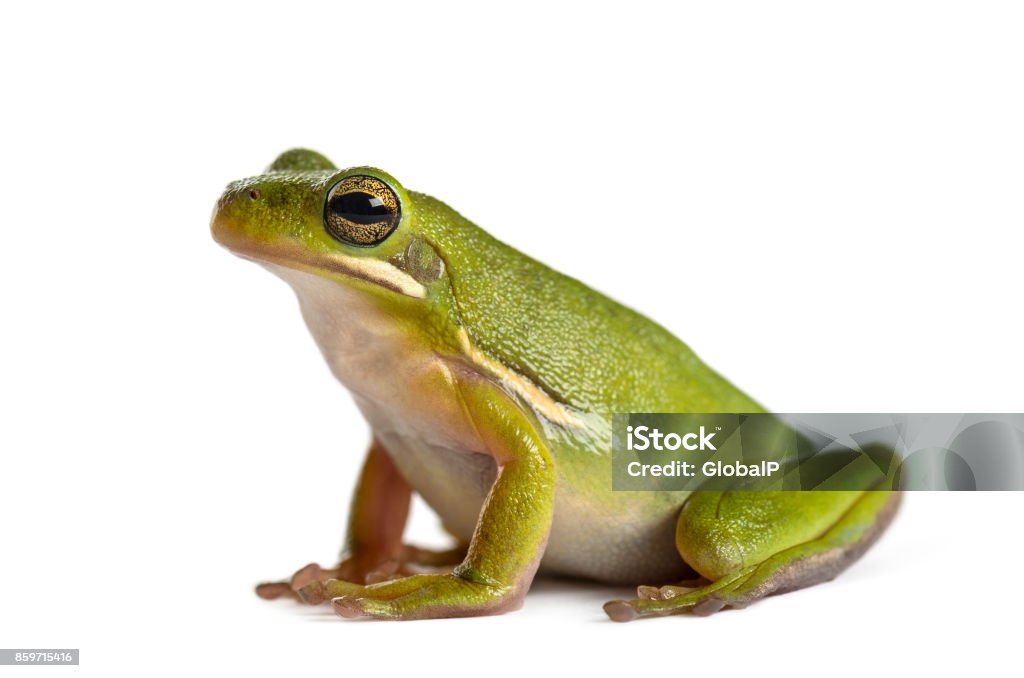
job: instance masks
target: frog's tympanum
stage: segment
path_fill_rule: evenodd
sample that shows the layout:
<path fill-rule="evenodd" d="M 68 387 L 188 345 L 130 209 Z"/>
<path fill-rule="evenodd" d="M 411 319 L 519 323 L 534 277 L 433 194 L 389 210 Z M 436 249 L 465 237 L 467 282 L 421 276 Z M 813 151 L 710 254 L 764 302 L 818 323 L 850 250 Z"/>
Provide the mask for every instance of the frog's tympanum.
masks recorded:
<path fill-rule="evenodd" d="M 294 287 L 304 319 L 336 378 L 350 391 L 373 436 L 355 492 L 341 561 L 330 570 L 307 564 L 287 582 L 261 584 L 256 591 L 266 599 L 287 595 L 308 603 L 330 602 L 339 616 L 411 619 L 495 614 L 519 608 L 537 571 L 638 587 L 636 599 L 608 601 L 604 609 L 614 621 L 686 612 L 704 615 L 833 578 L 871 545 L 895 514 L 899 494 L 890 492 L 612 491 L 611 414 L 621 412 L 761 412 L 761 406 L 699 360 L 687 346 L 656 323 L 493 238 L 444 203 L 405 188 L 387 173 L 366 166 L 339 170 L 317 152 L 296 149 L 282 154 L 263 174 L 230 184 L 217 204 L 212 222 L 213 238 L 236 254 L 258 262 Z M 433 508 L 460 545 L 444 553 L 403 545 L 403 530 L 414 490 Z M 534 220 L 528 205 L 510 210 Z"/>

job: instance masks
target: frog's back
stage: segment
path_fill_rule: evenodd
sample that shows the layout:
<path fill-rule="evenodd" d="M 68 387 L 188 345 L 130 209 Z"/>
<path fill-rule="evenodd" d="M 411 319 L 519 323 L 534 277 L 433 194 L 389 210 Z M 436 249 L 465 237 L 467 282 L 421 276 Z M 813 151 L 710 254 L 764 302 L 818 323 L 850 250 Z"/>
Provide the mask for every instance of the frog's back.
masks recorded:
<path fill-rule="evenodd" d="M 557 401 L 585 412 L 600 413 L 656 411 L 761 412 L 760 406 L 703 363 L 688 346 L 658 324 L 581 283 L 500 242 L 440 202 L 421 194 L 415 194 L 421 226 L 437 239 L 438 249 L 456 260 L 451 278 L 460 318 L 477 348 L 529 379 Z"/>

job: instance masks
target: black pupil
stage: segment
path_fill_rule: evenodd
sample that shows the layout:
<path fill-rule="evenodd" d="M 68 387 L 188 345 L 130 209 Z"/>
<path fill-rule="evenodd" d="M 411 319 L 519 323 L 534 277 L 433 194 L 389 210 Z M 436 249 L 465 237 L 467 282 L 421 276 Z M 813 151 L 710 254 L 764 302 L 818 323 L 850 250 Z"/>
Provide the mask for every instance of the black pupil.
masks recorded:
<path fill-rule="evenodd" d="M 329 207 L 332 213 L 351 222 L 358 224 L 370 224 L 378 222 L 390 216 L 390 211 L 383 201 L 374 195 L 362 192 L 351 192 L 331 198 Z"/>

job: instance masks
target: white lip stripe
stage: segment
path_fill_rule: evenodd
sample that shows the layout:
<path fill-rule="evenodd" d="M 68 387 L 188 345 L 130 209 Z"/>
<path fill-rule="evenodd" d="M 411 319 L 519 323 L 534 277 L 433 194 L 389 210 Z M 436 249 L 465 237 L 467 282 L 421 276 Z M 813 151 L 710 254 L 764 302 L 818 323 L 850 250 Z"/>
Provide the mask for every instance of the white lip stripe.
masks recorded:
<path fill-rule="evenodd" d="M 387 262 L 376 259 L 353 257 L 338 253 L 325 253 L 315 254 L 301 251 L 297 248 L 269 248 L 264 250 L 243 239 L 223 237 L 219 241 L 237 255 L 261 263 L 271 263 L 302 270 L 319 269 L 330 271 L 369 282 L 413 298 L 426 298 L 426 288 L 411 276 Z"/>
<path fill-rule="evenodd" d="M 384 261 L 375 259 L 350 257 L 343 255 L 334 255 L 328 258 L 343 271 L 350 271 L 355 275 L 395 290 L 407 296 L 423 299 L 426 295 L 426 288 L 405 272 Z"/>

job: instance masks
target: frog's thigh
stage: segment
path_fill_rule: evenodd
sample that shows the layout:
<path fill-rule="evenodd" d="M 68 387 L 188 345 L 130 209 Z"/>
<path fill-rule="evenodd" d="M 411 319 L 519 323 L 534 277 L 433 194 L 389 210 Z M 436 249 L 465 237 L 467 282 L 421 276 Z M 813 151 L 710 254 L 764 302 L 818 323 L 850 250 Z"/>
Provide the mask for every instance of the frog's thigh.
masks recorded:
<path fill-rule="evenodd" d="M 702 492 L 693 494 L 682 509 L 677 525 L 676 545 L 683 559 L 712 584 L 694 590 L 669 586 L 659 589 L 641 588 L 649 594 L 644 600 L 612 601 L 604 607 L 613 620 L 624 621 L 640 616 L 666 615 L 688 611 L 707 615 L 725 607 L 742 607 L 769 595 L 794 590 L 832 579 L 868 549 L 892 519 L 901 495 L 889 492 L 748 492 Z"/>

